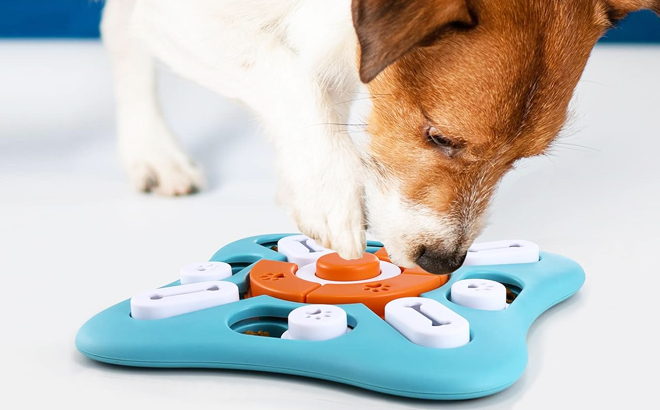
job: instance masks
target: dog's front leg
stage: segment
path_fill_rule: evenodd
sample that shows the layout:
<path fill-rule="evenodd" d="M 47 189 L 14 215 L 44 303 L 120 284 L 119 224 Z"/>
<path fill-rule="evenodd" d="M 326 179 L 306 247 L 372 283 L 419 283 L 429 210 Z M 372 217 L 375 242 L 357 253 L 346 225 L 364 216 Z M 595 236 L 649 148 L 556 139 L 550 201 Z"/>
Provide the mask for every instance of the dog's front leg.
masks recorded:
<path fill-rule="evenodd" d="M 342 257 L 349 259 L 361 257 L 365 249 L 366 243 L 363 201 L 362 164 L 357 150 L 346 131 L 346 117 L 337 105 L 332 103 L 321 89 L 312 85 L 303 88 L 299 82 L 297 87 L 291 89 L 281 101 L 266 112 L 265 118 L 276 148 L 276 159 L 280 182 L 277 201 L 290 212 L 301 232 L 313 238 L 321 245 L 337 251 Z"/>
<path fill-rule="evenodd" d="M 116 113 L 119 153 L 124 167 L 135 188 L 144 191 L 152 191 L 165 195 L 178 195 L 190 193 L 203 187 L 203 175 L 199 168 L 182 149 L 162 118 L 157 102 L 154 60 L 141 41 L 130 35 L 130 19 L 136 0 L 110 0 L 105 4 L 101 28 L 103 41 L 110 58 L 113 70 L 116 104 Z"/>

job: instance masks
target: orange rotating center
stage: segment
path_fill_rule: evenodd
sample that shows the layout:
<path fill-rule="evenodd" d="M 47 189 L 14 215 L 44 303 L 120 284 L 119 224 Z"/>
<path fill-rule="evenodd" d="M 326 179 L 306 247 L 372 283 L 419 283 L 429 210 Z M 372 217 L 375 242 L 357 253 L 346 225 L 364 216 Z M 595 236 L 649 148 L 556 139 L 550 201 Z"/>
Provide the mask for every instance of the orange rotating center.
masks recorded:
<path fill-rule="evenodd" d="M 389 301 L 400 298 L 418 296 L 422 293 L 437 289 L 448 281 L 450 275 L 433 275 L 419 268 L 408 269 L 400 268 L 402 273 L 382 280 L 377 279 L 381 274 L 381 261 L 391 263 L 386 250 L 382 248 L 374 254 L 366 253 L 360 259 L 344 260 L 336 253 L 327 254 L 317 260 L 315 275 L 321 283 L 305 280 L 295 275 L 299 266 L 293 263 L 268 260 L 262 260 L 256 263 L 250 273 L 250 296 L 268 295 L 280 299 L 303 303 L 324 304 L 341 304 L 362 303 L 380 316 L 384 316 L 384 307 Z"/>

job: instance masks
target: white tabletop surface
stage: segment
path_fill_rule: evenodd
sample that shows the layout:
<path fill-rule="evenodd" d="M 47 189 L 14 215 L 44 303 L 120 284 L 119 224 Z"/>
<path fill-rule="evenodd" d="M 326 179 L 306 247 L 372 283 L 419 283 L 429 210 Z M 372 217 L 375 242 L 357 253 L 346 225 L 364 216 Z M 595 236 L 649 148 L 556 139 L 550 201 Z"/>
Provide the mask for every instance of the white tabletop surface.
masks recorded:
<path fill-rule="evenodd" d="M 162 70 L 162 99 L 167 118 L 185 146 L 206 170 L 210 187 L 199 195 L 172 199 L 134 193 L 118 167 L 114 141 L 112 90 L 107 56 L 98 41 L 68 42 L 0 42 L 0 269 L 3 285 L 0 295 L 0 407 L 7 409 L 36 409 L 38 405 L 57 404 L 74 409 L 156 408 L 161 409 L 342 409 L 479 408 L 506 409 L 651 408 L 658 403 L 659 346 L 657 326 L 660 313 L 660 271 L 654 258 L 660 253 L 660 47 L 598 46 L 576 91 L 573 120 L 549 157 L 529 159 L 506 177 L 497 195 L 489 226 L 479 240 L 526 239 L 539 243 L 541 249 L 571 257 L 583 266 L 588 279 L 576 296 L 545 313 L 528 333 L 529 362 L 522 379 L 505 391 L 483 399 L 444 403 L 402 399 L 327 382 L 279 375 L 232 371 L 158 371 L 101 365 L 82 356 L 73 345 L 76 332 L 87 319 L 104 309 L 139 292 L 175 280 L 181 265 L 206 260 L 224 244 L 254 234 L 296 231 L 295 225 L 274 203 L 273 153 L 251 115 L 243 108 Z"/>

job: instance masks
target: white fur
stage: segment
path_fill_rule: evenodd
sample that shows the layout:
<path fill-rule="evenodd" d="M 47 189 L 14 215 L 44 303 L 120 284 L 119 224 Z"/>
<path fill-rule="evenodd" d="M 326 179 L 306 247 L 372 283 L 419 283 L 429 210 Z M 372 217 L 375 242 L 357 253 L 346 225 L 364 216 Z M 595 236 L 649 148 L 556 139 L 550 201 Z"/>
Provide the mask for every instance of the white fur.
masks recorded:
<path fill-rule="evenodd" d="M 228 97 L 239 99 L 252 108 L 264 123 L 270 139 L 275 147 L 279 179 L 278 202 L 289 210 L 302 232 L 317 240 L 320 245 L 337 250 L 344 258 L 358 258 L 365 249 L 365 203 L 369 216 L 369 225 L 386 245 L 394 261 L 405 266 L 415 266 L 416 244 L 454 246 L 460 230 L 451 218 L 411 203 L 401 196 L 395 179 L 385 181 L 382 172 L 370 172 L 369 143 L 371 138 L 364 130 L 371 111 L 371 97 L 367 87 L 359 81 L 357 62 L 357 39 L 352 23 L 349 0 L 107 0 L 102 25 L 103 39 L 111 56 L 115 73 L 119 147 L 126 170 L 137 188 L 167 195 L 185 194 L 203 185 L 202 173 L 177 143 L 162 118 L 156 102 L 153 57 L 160 59 L 181 75 Z"/>
<path fill-rule="evenodd" d="M 456 223 L 446 216 L 442 216 L 430 209 L 418 204 L 412 204 L 401 195 L 395 181 L 390 181 L 385 185 L 378 183 L 372 178 L 366 181 L 366 206 L 369 223 L 375 236 L 385 243 L 392 262 L 402 267 L 415 267 L 419 246 L 432 244 L 436 246 L 441 238 L 444 242 L 443 246 L 449 248 L 455 248 L 456 230 Z"/>
<path fill-rule="evenodd" d="M 134 186 L 141 190 L 152 190 L 165 195 L 174 195 L 188 193 L 195 188 L 203 188 L 203 179 L 201 171 L 181 148 L 161 117 L 160 111 L 156 101 L 155 88 L 154 65 L 150 54 L 141 42 L 137 41 L 129 34 L 130 18 L 135 1 L 129 0 L 107 2 L 101 27 L 105 45 L 111 57 L 115 81 L 115 91 L 117 103 L 117 124 L 120 155 L 124 166 Z"/>
<path fill-rule="evenodd" d="M 119 146 L 123 161 L 133 183 L 140 189 L 152 189 L 166 195 L 186 193 L 203 184 L 201 173 L 179 146 L 164 123 L 156 103 L 153 56 L 163 61 L 179 74 L 228 97 L 240 99 L 254 110 L 263 122 L 276 149 L 280 186 L 278 201 L 290 210 L 302 232 L 316 239 L 321 245 L 335 249 L 346 258 L 360 257 L 365 247 L 361 161 L 358 152 L 347 133 L 349 101 L 356 98 L 360 83 L 357 72 L 357 41 L 352 24 L 349 0 L 109 0 L 105 7 L 102 27 L 103 39 L 112 58 L 115 73 Z"/>

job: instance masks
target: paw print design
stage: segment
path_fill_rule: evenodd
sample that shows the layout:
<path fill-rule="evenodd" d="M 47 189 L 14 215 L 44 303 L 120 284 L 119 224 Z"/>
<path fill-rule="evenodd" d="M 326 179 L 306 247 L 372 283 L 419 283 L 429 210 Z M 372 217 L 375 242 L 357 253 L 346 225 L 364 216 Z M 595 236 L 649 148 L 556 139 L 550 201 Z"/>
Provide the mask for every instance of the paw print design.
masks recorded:
<path fill-rule="evenodd" d="M 485 310 L 501 310 L 506 308 L 507 290 L 503 284 L 492 280 L 484 279 L 465 279 L 456 282 L 451 286 L 450 297 L 451 301 L 459 305 L 471 308 Z"/>
<path fill-rule="evenodd" d="M 494 284 L 489 282 L 483 282 L 478 284 L 472 283 L 468 285 L 468 289 L 473 289 L 476 291 L 480 291 L 484 290 L 486 291 L 490 290 L 494 288 Z"/>
<path fill-rule="evenodd" d="M 391 286 L 391 285 L 379 283 L 373 283 L 369 284 L 365 284 L 363 290 L 366 291 L 370 291 L 374 293 L 377 293 L 381 291 L 389 291 Z"/>
<path fill-rule="evenodd" d="M 268 273 L 260 275 L 259 278 L 260 280 L 269 281 L 277 281 L 286 277 L 283 273 L 278 273 L 268 272 Z"/>

